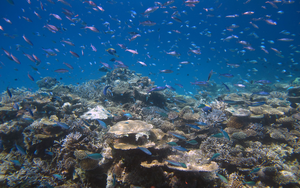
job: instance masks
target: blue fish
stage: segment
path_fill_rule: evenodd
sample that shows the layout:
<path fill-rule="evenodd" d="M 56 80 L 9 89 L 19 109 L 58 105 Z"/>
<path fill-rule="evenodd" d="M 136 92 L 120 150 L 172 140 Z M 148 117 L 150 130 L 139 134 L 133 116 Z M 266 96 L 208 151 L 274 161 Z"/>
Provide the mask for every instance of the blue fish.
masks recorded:
<path fill-rule="evenodd" d="M 137 147 L 137 149 L 139 149 L 148 155 L 152 155 L 152 154 L 147 148 L 141 147 Z"/>
<path fill-rule="evenodd" d="M 227 90 L 230 91 L 229 87 L 225 84 L 222 82 L 222 86 L 223 84 Z"/>
<path fill-rule="evenodd" d="M 176 137 L 183 140 L 184 140 L 188 139 L 182 135 L 170 132 L 167 133 L 171 134 Z"/>
<path fill-rule="evenodd" d="M 166 160 L 167 162 L 175 166 L 187 168 L 187 166 L 183 163 L 178 162 L 171 160 Z"/>
<path fill-rule="evenodd" d="M 220 156 L 220 153 L 216 153 L 210 158 L 210 162 L 211 161 L 216 158 Z"/>
<path fill-rule="evenodd" d="M 63 129 L 69 129 L 69 126 L 67 124 L 55 121 L 54 121 L 56 124 L 57 125 Z"/>
<path fill-rule="evenodd" d="M 7 93 L 10 98 L 12 98 L 12 94 L 8 87 L 7 88 Z"/>
<path fill-rule="evenodd" d="M 98 119 L 96 119 L 102 128 L 107 128 L 107 127 L 106 123 Z"/>
<path fill-rule="evenodd" d="M 113 87 L 109 85 L 107 86 L 103 89 L 103 93 L 105 97 L 107 94 L 107 92 L 108 88 Z"/>
<path fill-rule="evenodd" d="M 15 145 L 15 146 L 18 152 L 23 155 L 26 155 L 26 151 L 20 146 L 16 144 Z"/>
<path fill-rule="evenodd" d="M 154 88 L 153 88 L 148 91 L 147 93 L 149 93 L 155 91 L 162 91 L 168 88 L 165 86 L 159 86 Z"/>
<path fill-rule="evenodd" d="M 59 180 L 62 180 L 63 178 L 61 175 L 57 174 L 53 174 L 53 178 L 54 177 Z"/>
<path fill-rule="evenodd" d="M 87 158 L 95 160 L 99 160 L 103 158 L 103 156 L 99 153 L 94 153 L 90 154 L 87 154 Z"/>
<path fill-rule="evenodd" d="M 245 184 L 249 186 L 253 186 L 257 183 L 256 182 L 252 181 L 246 181 L 248 182 L 243 181 L 243 184 Z"/>
<path fill-rule="evenodd" d="M 226 139 L 230 141 L 230 138 L 227 132 L 222 129 L 221 130 L 221 131 L 223 135 Z"/>
<path fill-rule="evenodd" d="M 1 137 L 0 139 L 0 151 L 4 150 L 3 149 L 3 141 Z"/>
<path fill-rule="evenodd" d="M 188 140 L 190 141 L 186 141 L 186 143 L 193 145 L 197 145 L 199 143 L 195 140 Z"/>
<path fill-rule="evenodd" d="M 216 134 L 210 136 L 212 137 L 220 138 L 224 137 L 223 133 L 218 133 Z"/>
<path fill-rule="evenodd" d="M 269 92 L 261 91 L 260 92 L 256 92 L 252 93 L 252 95 L 256 94 L 254 95 L 259 95 L 266 96 L 271 94 Z"/>
<path fill-rule="evenodd" d="M 173 146 L 173 148 L 179 151 L 187 151 L 189 150 L 185 148 L 180 146 Z"/>
<path fill-rule="evenodd" d="M 175 142 L 170 142 L 166 143 L 169 144 L 171 146 L 177 146 L 177 143 Z"/>
<path fill-rule="evenodd" d="M 34 117 L 34 115 L 31 109 L 29 108 L 27 108 L 28 113 L 29 111 L 30 116 Z"/>
<path fill-rule="evenodd" d="M 126 117 L 128 118 L 132 118 L 132 115 L 130 113 L 126 113 L 122 115 Z"/>
<path fill-rule="evenodd" d="M 254 102 L 249 104 L 248 106 L 260 106 L 265 104 L 267 103 L 263 101 L 261 102 Z"/>
<path fill-rule="evenodd" d="M 205 106 L 205 107 L 201 109 L 205 112 L 211 112 L 212 110 L 212 108 L 208 106 Z"/>
<path fill-rule="evenodd" d="M 200 122 L 194 122 L 199 125 L 206 126 L 207 124 L 208 123 Z"/>
<path fill-rule="evenodd" d="M 256 173 L 260 171 L 260 168 L 258 167 L 256 168 L 255 168 L 248 174 Z"/>
<path fill-rule="evenodd" d="M 186 101 L 179 99 L 173 98 L 174 101 L 181 103 L 188 103 Z"/>
<path fill-rule="evenodd" d="M 83 121 L 85 125 L 89 127 L 90 125 L 87 121 L 83 120 L 81 121 Z"/>
<path fill-rule="evenodd" d="M 225 74 L 219 74 L 219 76 L 221 76 L 229 78 L 234 77 L 234 75 L 227 73 L 223 73 Z"/>
<path fill-rule="evenodd" d="M 21 161 L 16 160 L 11 160 L 11 162 L 15 163 L 13 164 L 17 166 L 21 166 L 23 165 L 19 162 Z"/>
<path fill-rule="evenodd" d="M 188 126 L 192 128 L 200 130 L 201 129 L 197 126 L 192 124 L 185 124 Z"/>

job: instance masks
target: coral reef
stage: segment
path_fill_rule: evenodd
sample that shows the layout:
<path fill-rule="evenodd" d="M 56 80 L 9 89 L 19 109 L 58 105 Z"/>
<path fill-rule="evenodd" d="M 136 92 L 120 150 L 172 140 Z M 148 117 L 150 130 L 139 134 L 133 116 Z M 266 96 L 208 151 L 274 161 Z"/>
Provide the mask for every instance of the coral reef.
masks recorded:
<path fill-rule="evenodd" d="M 299 187 L 300 167 L 299 163 L 300 145 L 300 117 L 298 102 L 300 88 L 279 84 L 272 86 L 250 86 L 251 90 L 245 90 L 241 93 L 229 93 L 214 82 L 207 89 L 192 96 L 180 95 L 167 87 L 162 91 L 155 91 L 158 86 L 147 77 L 125 68 L 116 68 L 99 79 L 76 85 L 63 85 L 53 78 L 47 77 L 38 81 L 39 90 L 35 92 L 22 88 L 10 88 L 11 96 L 6 91 L 1 94 L 0 115 L 0 162 L 0 187 L 132 187 L 136 186 L 147 187 L 243 187 L 253 186 L 262 187 Z M 229 82 L 227 87 L 234 88 Z M 273 92 L 272 88 L 281 88 Z M 218 95 L 216 90 L 224 92 Z"/>

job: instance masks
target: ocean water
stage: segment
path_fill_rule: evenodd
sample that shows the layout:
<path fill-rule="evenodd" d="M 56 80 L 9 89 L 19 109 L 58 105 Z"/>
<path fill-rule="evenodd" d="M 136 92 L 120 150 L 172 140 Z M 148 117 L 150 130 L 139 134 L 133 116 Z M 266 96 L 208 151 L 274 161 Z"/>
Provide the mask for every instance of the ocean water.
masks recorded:
<path fill-rule="evenodd" d="M 54 77 L 64 84 L 76 84 L 85 82 L 91 79 L 97 79 L 106 74 L 97 70 L 102 66 L 99 61 L 109 63 L 112 67 L 114 62 L 108 61 L 115 56 L 106 53 L 106 49 L 114 48 L 120 57 L 116 59 L 126 64 L 130 69 L 149 77 L 159 85 L 169 84 L 176 88 L 178 93 L 189 91 L 195 93 L 199 87 L 191 85 L 190 82 L 207 80 L 207 76 L 212 69 L 216 73 L 210 79 L 218 84 L 222 82 L 239 83 L 247 83 L 247 81 L 267 79 L 273 82 L 289 82 L 297 77 L 299 68 L 299 25 L 300 19 L 299 1 L 281 1 L 269 3 L 264 1 L 255 0 L 247 1 L 201 1 L 193 7 L 187 7 L 182 1 L 178 0 L 164 8 L 160 8 L 147 16 L 143 14 L 147 8 L 156 6 L 154 1 L 93 1 L 98 5 L 102 7 L 104 11 L 90 5 L 86 1 L 68 0 L 72 7 L 66 5 L 61 2 L 42 0 L 14 1 L 14 5 L 4 0 L 1 3 L 1 17 L 10 20 L 12 24 L 8 23 L 3 19 L 0 20 L 1 30 L 1 47 L 19 59 L 21 64 L 16 63 L 8 58 L 2 49 L 0 59 L 1 91 L 8 87 L 25 87 L 34 90 L 38 89 L 35 82 L 46 76 Z M 35 54 L 42 62 L 37 66 L 22 53 Z M 64 8 L 73 12 L 74 23 L 68 20 L 62 12 Z M 134 55 L 119 47 L 117 43 L 126 45 L 130 49 L 138 50 L 138 54 Z M 42 48 L 56 50 L 57 55 L 47 57 Z M 60 29 L 54 34 L 44 27 L 48 23 Z M 132 41 L 127 40 L 132 36 L 127 32 L 138 32 L 141 36 Z M 237 41 L 246 41 L 255 51 L 250 51 Z M 155 22 L 155 26 L 145 26 L 138 24 L 147 20 Z M 95 26 L 100 32 L 96 33 L 84 28 L 86 26 Z M 178 58 L 165 54 L 171 51 L 175 51 L 181 54 Z M 225 78 L 217 75 L 227 73 L 233 74 L 234 78 Z M 192 54 L 189 50 L 200 48 L 201 55 Z M 70 70 L 66 73 L 57 73 L 53 71 L 61 68 Z M 175 72 L 169 74 L 159 73 L 164 69 L 170 69 Z M 71 40 L 75 46 L 62 43 L 61 40 Z M 239 64 L 238 68 L 227 67 L 226 63 Z M 33 43 L 32 47 L 23 38 L 23 34 Z M 58 20 L 49 14 L 58 14 L 63 20 Z M 75 52 L 81 56 L 77 58 L 70 54 L 70 50 Z M 181 19 L 181 23 L 171 18 L 175 11 L 175 17 Z M 64 65 L 63 61 L 73 66 L 73 70 Z M 267 23 L 268 18 L 277 23 L 272 25 Z M 283 38 L 293 39 L 289 42 L 277 40 Z M 144 61 L 148 66 L 141 66 L 137 61 Z M 188 65 L 179 65 L 183 61 L 190 61 Z M 231 35 L 237 37 L 227 40 L 222 40 Z M 176 87 L 175 83 L 183 84 L 184 88 Z M 97 52 L 92 51 L 91 44 L 96 47 Z M 28 73 L 36 80 L 34 81 L 29 80 Z M 234 14 L 239 15 L 234 18 L 227 17 Z M 268 53 L 264 52 L 260 46 L 264 46 Z M 113 34 L 106 33 L 109 29 L 113 30 Z M 236 28 L 230 29 L 231 24 L 235 24 Z M 270 48 L 279 50 L 280 55 Z M 28 18 L 33 22 L 28 22 L 24 17 Z M 182 33 L 176 33 L 171 30 L 177 30 Z M 257 63 L 248 63 L 254 59 Z M 41 18 L 35 15 L 34 12 L 38 13 Z M 42 4 L 45 10 L 40 10 Z M 253 13 L 244 14 L 248 11 Z M 84 55 L 80 54 L 83 49 Z M 190 44 L 195 44 L 196 48 Z M 34 70 L 31 66 L 39 70 Z M 106 21 L 109 25 L 105 26 Z"/>

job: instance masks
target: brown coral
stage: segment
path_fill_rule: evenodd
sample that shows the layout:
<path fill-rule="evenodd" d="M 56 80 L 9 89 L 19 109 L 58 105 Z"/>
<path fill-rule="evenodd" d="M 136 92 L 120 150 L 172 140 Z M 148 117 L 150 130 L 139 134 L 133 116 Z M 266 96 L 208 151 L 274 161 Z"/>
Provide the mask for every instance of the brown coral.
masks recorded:
<path fill-rule="evenodd" d="M 228 122 L 227 125 L 228 127 L 232 127 L 238 129 L 239 129 L 247 125 L 248 123 L 245 118 L 241 118 L 233 116 L 232 116 Z"/>

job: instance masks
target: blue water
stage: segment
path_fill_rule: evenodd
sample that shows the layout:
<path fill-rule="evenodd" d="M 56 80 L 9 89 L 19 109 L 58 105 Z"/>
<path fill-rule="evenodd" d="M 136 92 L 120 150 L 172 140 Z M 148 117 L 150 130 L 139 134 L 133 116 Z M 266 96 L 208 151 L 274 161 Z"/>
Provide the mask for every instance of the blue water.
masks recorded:
<path fill-rule="evenodd" d="M 168 7 L 161 8 L 150 14 L 148 18 L 143 17 L 142 13 L 148 8 L 154 6 L 154 1 L 121 1 L 109 2 L 94 0 L 96 4 L 101 6 L 105 11 L 95 11 L 92 6 L 77 0 L 68 0 L 72 8 L 56 1 L 54 5 L 45 0 L 41 1 L 32 0 L 30 4 L 25 1 L 14 1 L 15 5 L 11 5 L 6 0 L 2 0 L 0 8 L 1 16 L 11 20 L 12 24 L 7 23 L 1 17 L 0 24 L 5 31 L 0 31 L 1 47 L 10 52 L 20 60 L 20 65 L 8 59 L 1 49 L 0 53 L 1 69 L 0 68 L 1 81 L 0 90 L 5 90 L 6 87 L 25 87 L 34 90 L 39 89 L 35 82 L 46 76 L 54 77 L 65 84 L 79 84 L 92 79 L 97 79 L 106 74 L 97 70 L 101 67 L 100 61 L 114 65 L 109 61 L 113 56 L 104 51 L 109 48 L 114 48 L 119 56 L 118 60 L 123 61 L 130 69 L 149 77 L 158 85 L 169 84 L 176 88 L 178 93 L 189 91 L 195 93 L 199 87 L 191 85 L 190 82 L 206 80 L 210 70 L 217 72 L 210 79 L 218 84 L 222 82 L 243 83 L 247 80 L 254 80 L 267 79 L 273 82 L 284 82 L 288 83 L 299 75 L 299 47 L 300 15 L 299 2 L 289 3 L 282 2 L 276 3 L 277 9 L 264 1 L 253 0 L 245 4 L 246 1 L 200 1 L 194 8 L 186 7 L 181 0 L 177 0 L 170 6 L 176 6 L 182 23 L 177 22 L 170 17 L 174 10 Z M 94 25 L 101 33 L 97 33 L 82 28 L 81 20 L 72 26 L 70 21 L 66 19 L 62 12 L 62 8 L 70 10 L 80 19 L 90 26 Z M 43 62 L 37 66 L 21 53 L 23 52 L 37 55 Z M 65 31 L 61 30 L 55 34 L 42 27 L 47 23 L 68 29 Z M 189 48 L 197 49 L 191 46 L 192 42 L 201 48 L 201 55 L 188 54 Z M 118 47 L 118 43 L 124 44 L 130 49 L 138 50 L 139 54 L 133 55 Z M 57 56 L 47 57 L 42 48 L 58 49 Z M 245 50 L 238 40 L 247 41 L 256 51 Z M 128 32 L 139 32 L 142 36 L 129 43 L 130 36 Z M 155 26 L 150 27 L 141 25 L 138 23 L 147 20 L 157 22 Z M 173 57 L 164 53 L 175 50 L 181 54 L 180 58 Z M 109 29 L 103 25 L 104 21 L 110 23 L 110 29 L 116 31 L 112 34 L 104 34 Z M 70 39 L 76 46 L 64 45 L 59 41 Z M 231 35 L 237 35 L 240 39 L 232 39 L 228 42 L 221 40 Z M 233 73 L 234 78 L 219 77 L 219 73 Z M 62 68 L 67 69 L 71 72 L 62 74 L 53 71 Z M 226 62 L 241 65 L 237 68 L 232 68 L 225 65 Z M 234 23 L 240 27 L 229 31 L 225 29 Z M 271 19 L 277 22 L 277 25 L 271 25 L 266 23 L 265 19 Z M 22 39 L 23 34 L 35 45 L 31 46 Z M 164 69 L 170 69 L 175 72 L 169 74 L 158 73 Z M 276 41 L 281 38 L 289 38 L 295 40 L 290 42 Z M 282 57 L 278 57 L 271 47 L 281 51 Z M 81 58 L 76 58 L 69 53 L 70 50 L 79 54 Z M 70 63 L 75 70 L 68 69 L 62 62 Z M 50 13 L 61 15 L 62 20 L 55 19 Z M 179 66 L 180 61 L 190 61 L 191 64 Z M 137 61 L 144 61 L 148 66 L 143 68 Z M 239 14 L 237 18 L 226 18 L 227 15 Z M 253 15 L 242 15 L 247 11 L 254 11 Z M 269 54 L 261 50 L 260 45 L 265 46 Z M 284 29 L 292 34 L 286 35 L 280 33 Z M 97 52 L 93 52 L 90 46 L 92 44 L 97 48 Z M 129 10 L 133 10 L 138 14 L 133 17 Z M 34 77 L 34 82 L 27 77 L 28 73 Z M 28 23 L 22 16 L 29 18 L 33 21 Z M 81 54 L 81 46 L 85 46 L 83 57 Z M 175 83 L 183 84 L 185 88 L 179 88 Z M 260 28 L 255 28 L 249 23 L 251 21 Z M 40 19 L 33 13 L 35 10 L 42 18 Z M 246 62 L 250 60 L 257 60 L 256 64 Z M 181 34 L 170 32 L 173 30 L 179 30 Z M 261 18 L 261 21 L 253 21 L 252 18 Z M 40 7 L 40 1 L 44 6 L 44 12 Z M 38 71 L 33 70 L 30 65 L 37 67 Z M 273 40 L 275 44 L 270 44 L 267 40 Z M 111 20 L 110 16 L 121 21 Z M 6 35 L 16 36 L 12 39 Z M 168 21 L 174 23 L 167 26 Z M 251 33 L 255 33 L 258 37 L 254 37 Z M 22 47 L 16 48 L 17 43 Z M 283 10 L 283 14 L 277 12 Z M 208 31 L 212 34 L 209 37 Z M 258 72 L 253 71 L 254 67 Z"/>

